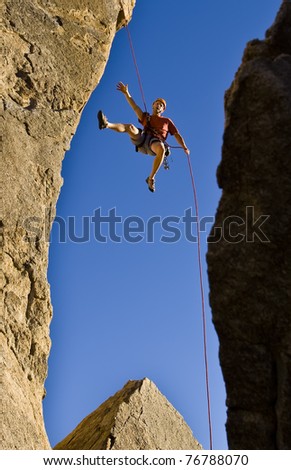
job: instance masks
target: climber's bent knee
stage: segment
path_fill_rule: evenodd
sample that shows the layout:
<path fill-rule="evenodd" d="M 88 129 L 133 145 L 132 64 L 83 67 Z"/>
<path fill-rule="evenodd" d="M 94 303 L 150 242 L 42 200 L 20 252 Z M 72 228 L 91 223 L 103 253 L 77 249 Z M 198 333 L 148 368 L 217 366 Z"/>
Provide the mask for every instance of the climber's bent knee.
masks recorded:
<path fill-rule="evenodd" d="M 129 135 L 130 137 L 134 137 L 138 135 L 139 133 L 139 129 L 135 126 L 132 124 L 125 124 L 126 131 Z"/>
<path fill-rule="evenodd" d="M 151 144 L 151 150 L 157 155 L 164 156 L 165 152 L 165 146 L 163 142 L 159 141 L 156 141 Z"/>

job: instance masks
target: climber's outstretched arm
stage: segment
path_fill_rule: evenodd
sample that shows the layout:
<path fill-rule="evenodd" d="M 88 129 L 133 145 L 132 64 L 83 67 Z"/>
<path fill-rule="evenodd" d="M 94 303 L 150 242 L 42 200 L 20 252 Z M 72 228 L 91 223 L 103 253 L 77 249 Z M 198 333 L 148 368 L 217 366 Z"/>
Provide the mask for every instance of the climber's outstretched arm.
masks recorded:
<path fill-rule="evenodd" d="M 128 85 L 125 85 L 121 82 L 120 81 L 117 85 L 117 90 L 122 92 L 125 96 L 127 100 L 127 101 L 136 114 L 138 118 L 138 119 L 142 119 L 143 113 L 143 112 L 141 109 L 135 102 L 131 96 L 128 90 Z"/>
<path fill-rule="evenodd" d="M 175 137 L 178 144 L 183 148 L 184 152 L 188 155 L 190 154 L 190 150 L 188 149 L 182 136 L 178 133 L 175 133 L 177 134 L 174 134 L 174 138 Z"/>

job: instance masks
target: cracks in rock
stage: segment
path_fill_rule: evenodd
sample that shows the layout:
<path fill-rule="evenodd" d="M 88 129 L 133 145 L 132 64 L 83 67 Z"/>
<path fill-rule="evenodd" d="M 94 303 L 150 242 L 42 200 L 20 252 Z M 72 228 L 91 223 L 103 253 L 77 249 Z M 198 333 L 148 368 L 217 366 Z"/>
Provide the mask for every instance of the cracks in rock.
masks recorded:
<path fill-rule="evenodd" d="M 36 45 L 34 44 L 25 38 L 23 34 L 19 33 L 18 34 L 20 39 L 21 39 L 27 44 L 29 48 L 29 52 L 24 53 L 23 55 L 26 60 L 28 63 L 31 70 L 30 73 L 34 73 L 35 69 L 33 63 L 30 58 L 29 56 L 33 54 L 34 54 Z"/>
<path fill-rule="evenodd" d="M 116 31 L 117 31 L 126 25 L 126 23 L 125 14 L 123 9 L 120 9 L 116 22 Z"/>
<path fill-rule="evenodd" d="M 55 25 L 57 25 L 57 27 L 63 27 L 63 22 L 60 16 L 58 15 L 53 14 L 42 6 L 41 6 L 36 0 L 34 5 L 32 5 L 35 10 L 37 10 L 38 14 L 42 14 L 44 18 L 41 19 L 44 20 L 44 19 Z"/>
<path fill-rule="evenodd" d="M 37 348 L 36 349 L 36 344 L 37 343 L 33 342 L 32 341 L 29 354 L 30 356 L 34 356 L 36 352 Z"/>
<path fill-rule="evenodd" d="M 24 108 L 26 110 L 30 111 L 36 108 L 37 106 L 37 100 L 34 98 L 30 98 L 30 102 L 29 105 Z"/>
<path fill-rule="evenodd" d="M 16 72 L 15 76 L 23 80 L 25 84 L 26 87 L 30 90 L 32 90 L 34 86 L 32 81 L 29 75 L 30 75 L 30 73 L 24 70 L 20 70 L 20 69 Z"/>
<path fill-rule="evenodd" d="M 57 24 L 62 27 L 63 26 L 63 22 L 62 20 L 59 16 L 55 16 L 54 19 Z"/>
<path fill-rule="evenodd" d="M 126 9 L 128 10 L 126 13 L 125 9 L 125 5 L 124 5 L 122 0 L 119 0 L 119 4 L 120 8 L 117 18 L 116 23 L 116 31 L 117 31 L 126 26 L 130 18 L 130 13 L 128 9 L 128 5 Z"/>
<path fill-rule="evenodd" d="M 15 270 L 22 271 L 22 265 L 20 265 L 8 251 L 4 251 L 4 255 L 5 254 L 11 258 L 13 265 L 14 269 L 15 268 L 17 269 Z"/>
<path fill-rule="evenodd" d="M 106 29 L 107 29 L 107 25 L 106 22 L 101 19 L 100 18 L 99 22 L 102 26 L 103 27 Z"/>
<path fill-rule="evenodd" d="M 30 290 L 28 294 L 27 305 L 25 315 L 28 321 L 31 317 L 31 310 L 32 306 L 35 296 L 35 284 L 34 271 L 31 265 L 31 263 L 27 262 L 26 262 L 24 266 L 26 272 L 27 272 L 30 282 Z"/>
<path fill-rule="evenodd" d="M 30 136 L 31 136 L 29 129 L 29 126 L 27 122 L 24 122 L 24 126 L 27 134 Z"/>
<path fill-rule="evenodd" d="M 23 34 L 18 33 L 19 38 L 27 44 L 29 51 L 23 54 L 24 60 L 22 64 L 19 64 L 16 70 L 15 75 L 17 79 L 17 85 L 15 89 L 16 96 L 12 97 L 9 93 L 9 97 L 16 103 L 24 109 L 30 111 L 37 107 L 37 91 L 31 75 L 35 73 L 35 68 L 30 56 L 35 53 L 36 46 L 31 42 L 25 38 Z"/>
<path fill-rule="evenodd" d="M 113 447 L 115 443 L 116 439 L 113 435 L 112 433 L 111 433 L 108 438 L 107 441 L 106 446 L 106 450 L 112 450 Z"/>
<path fill-rule="evenodd" d="M 125 420 L 118 431 L 116 431 L 116 426 L 114 425 L 107 440 L 106 446 L 106 450 L 111 450 L 113 447 L 118 437 L 118 435 L 122 434 L 128 422 L 131 420 L 138 422 L 141 420 L 141 416 L 142 416 L 144 412 L 144 408 L 141 404 L 139 415 L 137 417 L 134 412 L 133 414 L 129 408 L 129 410 L 127 418 Z M 114 435 L 115 431 L 117 433 Z"/>
<path fill-rule="evenodd" d="M 13 354 L 17 362 L 22 370 L 23 371 L 25 372 L 25 368 L 24 366 L 19 359 L 19 354 L 14 345 L 9 343 L 8 337 L 6 337 L 7 345 L 7 346 L 9 349 Z"/>

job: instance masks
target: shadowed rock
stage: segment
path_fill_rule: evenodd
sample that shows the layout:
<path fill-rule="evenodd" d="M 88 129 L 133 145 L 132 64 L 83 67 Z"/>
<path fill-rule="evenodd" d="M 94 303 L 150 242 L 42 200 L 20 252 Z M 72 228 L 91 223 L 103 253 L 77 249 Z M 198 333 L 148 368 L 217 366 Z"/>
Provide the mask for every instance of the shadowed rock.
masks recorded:
<path fill-rule="evenodd" d="M 222 159 L 217 172 L 218 182 L 223 191 L 209 240 L 207 260 L 210 286 L 210 300 L 213 313 L 213 320 L 220 340 L 220 360 L 226 385 L 228 414 L 227 421 L 228 442 L 231 449 L 291 449 L 291 443 L 291 1 L 284 1 L 273 26 L 268 30 L 265 41 L 254 40 L 247 45 L 241 65 L 232 84 L 225 97 L 225 126 Z"/>
<path fill-rule="evenodd" d="M 79 450 L 91 450 L 95 449 L 114 450 L 136 450 L 199 449 L 203 448 L 194 437 L 190 429 L 182 417 L 160 392 L 152 381 L 145 379 L 136 381 L 129 381 L 124 388 L 106 401 L 95 411 L 85 418 L 66 438 L 56 445 L 54 449 Z"/>

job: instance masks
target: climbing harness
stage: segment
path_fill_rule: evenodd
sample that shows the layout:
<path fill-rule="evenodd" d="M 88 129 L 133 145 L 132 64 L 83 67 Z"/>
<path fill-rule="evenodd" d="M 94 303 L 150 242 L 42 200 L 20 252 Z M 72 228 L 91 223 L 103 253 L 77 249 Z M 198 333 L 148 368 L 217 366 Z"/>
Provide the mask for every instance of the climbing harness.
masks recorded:
<path fill-rule="evenodd" d="M 152 141 L 158 141 L 162 142 L 165 146 L 165 156 L 163 162 L 164 169 L 167 170 L 171 167 L 169 166 L 168 157 L 171 155 L 170 146 L 150 124 L 150 115 L 147 111 L 146 114 L 146 120 L 147 122 L 143 129 L 139 128 L 141 140 L 140 141 L 135 147 L 136 152 L 140 151 L 140 149 L 145 145 L 146 141 L 150 147 Z"/>
<path fill-rule="evenodd" d="M 163 162 L 163 166 L 165 170 L 169 170 L 170 168 L 170 166 L 168 160 L 168 156 L 165 155 Z"/>
<path fill-rule="evenodd" d="M 210 450 L 213 450 L 212 433 L 211 408 L 208 365 L 207 344 L 207 333 L 206 320 L 205 301 L 203 279 L 203 274 L 201 256 L 201 246 L 200 231 L 199 218 L 198 199 L 190 157 L 187 153 L 187 158 L 193 194 L 193 199 L 197 222 L 197 247 L 198 257 L 199 275 L 201 299 L 202 320 L 203 342 L 204 359 L 205 375 L 205 379 L 207 402 L 209 436 Z M 125 25 L 127 32 L 131 51 L 137 75 L 139 85 L 144 105 L 145 111 L 148 114 L 141 80 L 133 45 L 132 39 L 129 31 L 128 24 Z M 172 146 L 165 142 L 168 151 L 170 152 L 170 148 L 183 148 L 179 146 Z M 169 167 L 166 158 L 169 154 L 165 156 L 164 163 L 166 159 L 166 166 L 164 166 L 167 170 Z"/>

